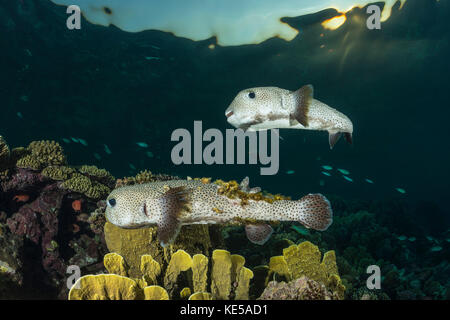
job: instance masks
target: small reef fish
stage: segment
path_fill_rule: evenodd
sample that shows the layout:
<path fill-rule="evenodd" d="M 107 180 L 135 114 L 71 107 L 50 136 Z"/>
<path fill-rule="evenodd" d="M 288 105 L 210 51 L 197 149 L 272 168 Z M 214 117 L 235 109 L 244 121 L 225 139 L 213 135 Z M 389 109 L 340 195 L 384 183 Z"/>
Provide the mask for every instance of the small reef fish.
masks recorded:
<path fill-rule="evenodd" d="M 109 145 L 104 144 L 104 150 L 106 154 L 111 155 L 112 153 L 109 147 L 107 146 Z"/>
<path fill-rule="evenodd" d="M 136 143 L 139 147 L 143 148 L 147 148 L 148 146 L 148 144 L 144 142 L 138 142 Z"/>
<path fill-rule="evenodd" d="M 348 175 L 351 173 L 347 170 L 343 169 L 336 169 L 344 175 Z"/>
<path fill-rule="evenodd" d="M 246 131 L 255 131 L 279 128 L 283 128 L 313 130 L 321 130 L 328 131 L 329 135 L 329 143 L 331 150 L 343 134 L 347 142 L 352 144 L 353 125 L 350 119 L 344 114 L 313 98 L 313 85 L 306 85 L 296 91 L 291 91 L 275 87 L 262 87 L 246 89 L 239 92 L 225 112 L 228 122 L 236 128 L 240 128 Z"/>
<path fill-rule="evenodd" d="M 29 195 L 23 194 L 18 194 L 20 195 L 15 195 L 13 198 L 14 201 L 19 202 L 26 202 L 30 199 Z"/>
<path fill-rule="evenodd" d="M 404 189 L 400 188 L 396 188 L 394 189 L 400 193 L 405 194 L 406 192 Z"/>
<path fill-rule="evenodd" d="M 84 146 L 88 146 L 88 144 L 86 140 L 79 138 L 78 139 L 79 143 Z"/>
<path fill-rule="evenodd" d="M 296 172 L 293 170 L 290 170 L 286 171 L 286 174 L 291 175 L 289 174 L 293 174 Z"/>
<path fill-rule="evenodd" d="M 331 174 L 327 172 L 323 171 L 321 173 L 326 176 L 331 176 Z"/>
<path fill-rule="evenodd" d="M 262 245 L 267 241 L 273 232 L 272 227 L 266 222 L 275 221 L 293 221 L 300 222 L 303 226 L 317 230 L 324 231 L 333 223 L 332 210 L 329 202 L 322 194 L 309 194 L 296 201 L 268 198 L 263 195 L 260 188 L 249 188 L 248 177 L 233 189 L 228 187 L 232 184 L 221 181 L 212 182 L 201 180 L 181 180 L 161 181 L 138 185 L 126 186 L 113 190 L 107 199 L 106 217 L 108 221 L 119 227 L 126 228 L 139 228 L 157 224 L 158 230 L 158 238 L 162 246 L 166 246 L 174 241 L 182 225 L 199 224 L 223 224 L 232 223 L 245 224 L 246 235 L 251 242 Z"/>
<path fill-rule="evenodd" d="M 333 169 L 333 167 L 328 165 L 323 165 L 322 168 L 329 171 Z"/>
<path fill-rule="evenodd" d="M 371 184 L 375 183 L 370 179 L 367 179 L 366 177 L 365 181 L 370 184 Z"/>
<path fill-rule="evenodd" d="M 347 176 L 343 175 L 343 178 L 348 181 L 351 182 L 353 182 L 353 179 Z"/>

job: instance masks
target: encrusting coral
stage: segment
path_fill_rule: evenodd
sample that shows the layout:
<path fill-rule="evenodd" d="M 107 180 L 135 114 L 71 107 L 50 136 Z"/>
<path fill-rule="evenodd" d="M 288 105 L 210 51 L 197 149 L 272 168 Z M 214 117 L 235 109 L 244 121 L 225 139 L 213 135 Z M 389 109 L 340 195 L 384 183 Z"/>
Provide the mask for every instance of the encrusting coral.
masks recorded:
<path fill-rule="evenodd" d="M 326 288 L 323 284 L 308 278 L 308 277 L 303 276 L 287 283 L 281 282 L 271 281 L 265 289 L 262 295 L 257 299 L 262 300 L 336 300 L 341 299 L 336 292 L 332 292 Z"/>

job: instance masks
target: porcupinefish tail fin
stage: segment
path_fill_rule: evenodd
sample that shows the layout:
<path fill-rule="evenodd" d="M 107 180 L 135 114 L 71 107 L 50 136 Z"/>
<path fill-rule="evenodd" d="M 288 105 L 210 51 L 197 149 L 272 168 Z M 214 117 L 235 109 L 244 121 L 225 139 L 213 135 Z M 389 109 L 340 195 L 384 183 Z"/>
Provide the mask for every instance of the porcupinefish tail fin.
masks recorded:
<path fill-rule="evenodd" d="M 295 108 L 290 117 L 290 121 L 292 125 L 295 119 L 297 121 L 305 127 L 308 127 L 308 115 L 309 109 L 313 99 L 313 85 L 305 85 L 296 91 L 291 93 L 294 99 L 295 103 Z"/>
<path fill-rule="evenodd" d="M 273 231 L 272 227 L 268 224 L 264 223 L 259 223 L 257 224 L 249 224 L 245 226 L 245 230 L 247 237 L 249 241 L 255 244 L 262 245 L 266 243 L 270 237 L 272 235 Z"/>
<path fill-rule="evenodd" d="M 159 220 L 157 224 L 158 229 L 157 233 L 161 246 L 164 247 L 174 242 L 181 228 L 181 224 L 179 220 L 179 217 L 183 210 L 188 210 L 189 196 L 189 191 L 184 188 L 186 187 L 175 187 L 168 190 L 159 198 L 156 207 L 159 212 L 152 212 L 159 215 Z"/>
<path fill-rule="evenodd" d="M 305 226 L 305 227 L 320 231 L 324 231 L 331 225 L 333 220 L 333 216 L 332 209 L 330 203 L 327 198 L 320 194 L 310 194 L 305 196 L 298 200 L 299 210 L 299 222 Z"/>

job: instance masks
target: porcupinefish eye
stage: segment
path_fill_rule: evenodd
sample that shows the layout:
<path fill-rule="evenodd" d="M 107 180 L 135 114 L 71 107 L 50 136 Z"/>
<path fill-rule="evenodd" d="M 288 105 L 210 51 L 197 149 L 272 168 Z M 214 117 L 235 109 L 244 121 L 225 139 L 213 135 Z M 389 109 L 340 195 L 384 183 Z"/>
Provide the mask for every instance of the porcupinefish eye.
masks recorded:
<path fill-rule="evenodd" d="M 107 202 L 108 206 L 113 207 L 116 205 L 116 200 L 113 198 L 109 199 Z"/>
<path fill-rule="evenodd" d="M 255 94 L 254 92 L 249 92 L 248 95 L 249 98 L 254 99 L 256 95 Z"/>

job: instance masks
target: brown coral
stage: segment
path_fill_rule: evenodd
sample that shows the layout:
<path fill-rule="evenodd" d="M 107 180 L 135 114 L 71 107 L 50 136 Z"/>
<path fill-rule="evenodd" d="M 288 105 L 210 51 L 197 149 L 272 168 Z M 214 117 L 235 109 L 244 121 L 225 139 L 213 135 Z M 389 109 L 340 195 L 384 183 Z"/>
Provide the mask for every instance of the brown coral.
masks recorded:
<path fill-rule="evenodd" d="M 303 276 L 303 277 L 293 280 L 288 283 L 282 282 L 270 281 L 263 293 L 257 300 L 338 300 L 339 298 L 338 294 L 330 291 L 322 284 L 307 277 Z"/>

